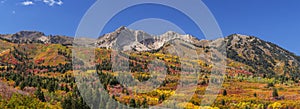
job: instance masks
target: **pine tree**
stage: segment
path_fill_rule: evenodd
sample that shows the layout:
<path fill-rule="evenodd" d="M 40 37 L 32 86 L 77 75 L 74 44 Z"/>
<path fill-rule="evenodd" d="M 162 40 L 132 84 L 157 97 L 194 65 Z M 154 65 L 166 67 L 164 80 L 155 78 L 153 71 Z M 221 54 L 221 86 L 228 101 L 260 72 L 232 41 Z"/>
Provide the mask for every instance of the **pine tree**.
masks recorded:
<path fill-rule="evenodd" d="M 117 108 L 117 104 L 115 102 L 113 98 L 109 98 L 109 99 L 106 105 L 106 109 L 116 109 Z"/>
<path fill-rule="evenodd" d="M 71 109 L 72 107 L 72 99 L 70 95 L 69 95 L 65 98 L 64 99 L 62 102 L 62 108 L 67 109 Z"/>
<path fill-rule="evenodd" d="M 101 97 L 101 96 L 98 89 L 94 90 L 93 91 L 93 99 L 92 104 L 93 102 L 92 106 L 93 104 L 93 108 L 98 109 L 99 109 L 100 104 L 101 100 L 100 101 Z"/>
<path fill-rule="evenodd" d="M 225 89 L 223 92 L 223 96 L 226 96 L 227 95 L 227 91 Z"/>
<path fill-rule="evenodd" d="M 272 93 L 273 97 L 278 97 L 278 95 L 279 97 L 278 92 L 276 88 L 273 88 L 273 92 Z"/>
<path fill-rule="evenodd" d="M 46 101 L 44 95 L 44 94 L 39 86 L 38 89 L 34 92 L 36 93 L 34 93 L 37 98 L 43 102 L 45 102 Z"/>
<path fill-rule="evenodd" d="M 132 98 L 129 103 L 129 106 L 132 107 L 136 107 L 136 104 L 135 99 Z"/>
<path fill-rule="evenodd" d="M 65 91 L 68 92 L 69 92 L 69 89 L 67 84 L 65 87 Z"/>
<path fill-rule="evenodd" d="M 143 108 L 148 108 L 147 99 L 145 97 L 142 103 Z"/>
<path fill-rule="evenodd" d="M 22 91 L 25 87 L 26 85 L 23 81 L 20 86 L 20 87 Z"/>
<path fill-rule="evenodd" d="M 106 103 L 106 109 L 111 109 L 111 106 L 112 104 L 110 100 Z"/>
<path fill-rule="evenodd" d="M 100 101 L 99 108 L 101 109 L 105 109 L 106 105 L 106 103 L 109 101 L 107 101 L 109 98 L 107 94 L 105 93 L 107 92 L 101 91 L 100 92 L 101 97 L 100 95 Z"/>
<path fill-rule="evenodd" d="M 48 83 L 47 88 L 49 92 L 54 92 L 55 90 L 55 83 L 52 81 Z"/>
<path fill-rule="evenodd" d="M 164 101 L 166 97 L 165 98 L 165 94 L 162 94 L 161 96 L 160 94 L 159 101 Z"/>
<path fill-rule="evenodd" d="M 222 99 L 221 102 L 222 105 L 225 105 L 226 104 L 225 100 Z"/>

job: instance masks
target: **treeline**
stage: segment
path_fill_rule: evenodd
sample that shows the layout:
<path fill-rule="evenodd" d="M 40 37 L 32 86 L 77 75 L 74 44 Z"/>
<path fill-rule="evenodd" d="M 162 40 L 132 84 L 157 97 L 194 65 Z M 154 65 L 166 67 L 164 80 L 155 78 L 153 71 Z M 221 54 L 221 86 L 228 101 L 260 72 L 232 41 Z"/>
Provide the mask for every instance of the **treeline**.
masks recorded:
<path fill-rule="evenodd" d="M 63 87 L 58 85 L 61 83 L 65 83 L 74 84 L 75 80 L 75 78 L 70 76 L 65 78 L 60 79 L 48 77 L 43 77 L 30 74 L 28 75 L 16 73 L 10 72 L 0 73 L 0 77 L 5 78 L 9 80 L 11 80 L 15 82 L 14 86 L 17 87 L 18 85 L 21 89 L 22 90 L 26 87 L 40 87 L 44 89 L 46 89 L 50 92 L 54 92 L 56 90 L 63 90 L 67 92 L 70 90 L 67 86 Z M 73 86 L 74 85 L 70 85 L 72 89 Z"/>

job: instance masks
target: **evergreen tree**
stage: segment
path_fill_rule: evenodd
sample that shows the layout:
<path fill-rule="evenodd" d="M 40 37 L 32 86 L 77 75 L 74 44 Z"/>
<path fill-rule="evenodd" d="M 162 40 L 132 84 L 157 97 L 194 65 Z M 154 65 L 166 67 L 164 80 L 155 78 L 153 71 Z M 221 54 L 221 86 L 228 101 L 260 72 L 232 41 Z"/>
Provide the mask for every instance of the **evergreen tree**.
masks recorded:
<path fill-rule="evenodd" d="M 62 108 L 65 109 L 90 109 L 90 107 L 84 102 L 83 98 L 77 95 L 73 94 L 71 95 L 69 95 L 65 98 L 64 99 L 62 102 Z"/>
<path fill-rule="evenodd" d="M 20 86 L 21 90 L 23 90 L 24 89 L 26 85 L 25 86 L 25 82 L 22 82 Z"/>
<path fill-rule="evenodd" d="M 279 97 L 278 92 L 276 88 L 273 88 L 273 92 L 272 93 L 273 97 L 278 97 L 278 95 Z"/>
<path fill-rule="evenodd" d="M 148 99 L 144 98 L 142 104 L 143 108 L 148 108 L 147 100 Z"/>
<path fill-rule="evenodd" d="M 124 104 L 120 103 L 117 103 L 117 109 L 123 109 L 123 106 L 122 105 Z M 117 102 L 117 101 L 116 100 L 116 102 Z"/>
<path fill-rule="evenodd" d="M 100 91 L 101 97 L 100 95 L 100 100 L 99 109 L 105 109 L 106 107 L 106 103 L 108 98 L 106 94 L 104 93 L 106 92 Z"/>
<path fill-rule="evenodd" d="M 227 92 L 224 88 L 223 94 L 221 95 L 226 96 L 227 94 Z"/>
<path fill-rule="evenodd" d="M 221 102 L 222 105 L 224 106 L 226 104 L 225 100 L 222 99 Z"/>
<path fill-rule="evenodd" d="M 43 102 L 45 102 L 46 101 L 44 95 L 44 94 L 39 86 L 38 89 L 34 92 L 36 93 L 34 93 L 37 98 Z"/>
<path fill-rule="evenodd" d="M 117 108 L 117 104 L 115 102 L 113 98 L 109 98 L 109 99 L 106 105 L 106 109 L 116 109 Z"/>
<path fill-rule="evenodd" d="M 132 107 L 136 107 L 136 104 L 135 99 L 132 98 L 129 103 L 129 106 Z"/>
<path fill-rule="evenodd" d="M 53 81 L 50 81 L 47 86 L 48 91 L 50 92 L 54 92 L 55 90 L 55 85 Z"/>
<path fill-rule="evenodd" d="M 94 109 L 99 109 L 100 104 L 101 100 L 100 102 L 101 96 L 98 89 L 97 89 L 93 91 L 93 102 L 92 100 L 93 105 L 92 103 Z"/>
<path fill-rule="evenodd" d="M 75 106 L 72 105 L 72 101 L 73 101 L 71 96 L 69 95 L 65 98 L 64 99 L 62 102 L 62 108 L 67 109 L 73 109 L 71 108 Z"/>
<path fill-rule="evenodd" d="M 65 91 L 68 92 L 69 92 L 69 89 L 67 84 L 65 87 Z"/>
<path fill-rule="evenodd" d="M 165 94 L 162 94 L 161 96 L 160 94 L 159 101 L 164 101 L 166 97 L 165 98 Z"/>

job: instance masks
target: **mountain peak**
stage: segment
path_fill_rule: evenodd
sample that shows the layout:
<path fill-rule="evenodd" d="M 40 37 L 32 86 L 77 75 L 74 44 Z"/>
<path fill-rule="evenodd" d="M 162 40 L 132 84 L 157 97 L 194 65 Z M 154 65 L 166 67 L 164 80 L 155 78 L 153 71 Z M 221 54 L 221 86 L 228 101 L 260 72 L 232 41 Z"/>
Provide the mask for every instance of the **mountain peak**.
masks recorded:
<path fill-rule="evenodd" d="M 43 32 L 31 30 L 24 30 L 17 32 L 18 33 L 43 33 Z"/>
<path fill-rule="evenodd" d="M 163 34 L 179 34 L 173 31 L 168 31 Z"/>
<path fill-rule="evenodd" d="M 190 35 L 182 35 L 176 32 L 172 31 L 168 31 L 165 33 L 161 35 L 151 35 L 143 31 L 139 30 L 131 30 L 124 26 L 122 26 L 115 31 L 111 33 L 106 34 L 98 39 L 97 44 L 100 47 L 107 48 L 111 48 L 115 45 L 118 45 L 123 51 L 134 50 L 143 51 L 156 50 L 160 48 L 166 43 L 172 40 L 176 39 L 191 43 L 193 43 L 197 42 L 197 38 L 194 37 Z"/>
<path fill-rule="evenodd" d="M 252 36 L 241 34 L 233 34 L 227 37 L 240 38 L 248 38 Z"/>
<path fill-rule="evenodd" d="M 120 27 L 114 31 L 120 32 L 124 30 L 128 30 L 128 28 L 126 26 L 122 26 Z"/>
<path fill-rule="evenodd" d="M 18 36 L 21 37 L 33 37 L 36 36 L 34 37 L 39 36 L 37 37 L 45 36 L 45 34 L 41 32 L 35 31 L 21 31 L 14 34 L 14 35 L 18 37 Z"/>

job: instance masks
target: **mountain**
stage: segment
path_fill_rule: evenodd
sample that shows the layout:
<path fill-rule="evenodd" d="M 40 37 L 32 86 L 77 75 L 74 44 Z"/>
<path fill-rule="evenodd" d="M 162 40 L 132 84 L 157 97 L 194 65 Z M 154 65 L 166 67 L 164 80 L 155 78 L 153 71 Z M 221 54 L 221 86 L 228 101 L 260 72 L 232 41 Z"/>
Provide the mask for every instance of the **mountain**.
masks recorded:
<path fill-rule="evenodd" d="M 148 51 L 165 52 L 163 51 L 167 46 L 166 45 L 170 42 L 174 42 L 174 40 L 179 40 L 192 45 L 195 49 L 201 53 L 200 58 L 207 61 L 211 54 L 216 52 L 218 48 L 222 47 L 226 47 L 227 60 L 229 68 L 239 69 L 247 71 L 257 75 L 266 76 L 273 76 L 276 74 L 286 76 L 291 76 L 296 78 L 300 78 L 300 61 L 299 57 L 292 53 L 270 42 L 265 41 L 253 36 L 250 36 L 238 34 L 234 34 L 227 37 L 214 40 L 198 40 L 197 38 L 190 35 L 182 35 L 175 32 L 170 31 L 165 33 L 161 35 L 151 35 L 143 31 L 137 30 L 132 30 L 125 27 L 120 27 L 115 31 L 111 33 L 106 34 L 100 37 L 97 42 L 97 46 L 102 48 L 115 49 L 122 51 L 136 51 L 140 52 L 144 51 Z M 240 64 L 240 66 L 238 67 L 232 64 Z M 187 47 L 184 49 L 191 49 L 191 47 Z"/>
<path fill-rule="evenodd" d="M 132 30 L 125 27 L 121 27 L 115 31 L 111 33 L 106 34 L 98 39 L 97 44 L 98 47 L 107 48 L 112 48 L 117 47 L 121 49 L 123 51 L 133 50 L 138 51 L 151 51 L 160 49 L 166 43 L 172 40 L 177 39 L 192 43 L 195 43 L 199 41 L 198 39 L 190 35 L 181 35 L 177 33 L 170 31 L 169 31 L 164 34 L 158 36 L 152 35 L 149 34 L 143 31 L 137 30 Z"/>
<path fill-rule="evenodd" d="M 36 31 L 21 31 L 14 34 L 10 34 L 0 35 L 0 38 L 14 43 L 35 43 L 54 44 L 58 44 L 71 45 L 73 41 L 73 38 L 71 37 L 55 35 L 56 36 L 49 35 L 51 36 L 46 36 L 44 33 Z"/>
<path fill-rule="evenodd" d="M 35 31 L 23 31 L 13 34 L 0 35 L 0 81 L 4 84 L 0 84 L 0 96 L 4 98 L 1 103 L 6 100 L 10 100 L 8 104 L 15 103 L 16 99 L 21 99 L 21 96 L 13 97 L 14 93 L 32 96 L 29 100 L 36 98 L 47 105 L 51 104 L 64 107 L 70 100 L 82 102 L 82 99 L 91 99 L 79 97 L 77 86 L 86 97 L 98 97 L 97 91 L 88 87 L 100 88 L 95 85 L 98 81 L 103 84 L 105 93 L 109 93 L 109 96 L 115 96 L 120 103 L 129 104 L 133 100 L 144 101 L 146 97 L 152 104 L 152 101 L 160 104 L 161 98 L 169 97 L 173 91 L 177 90 L 178 82 L 182 81 L 181 86 L 186 86 L 185 90 L 190 90 L 190 83 L 194 83 L 193 78 L 198 78 L 199 82 L 194 96 L 190 101 L 191 105 L 200 105 L 204 92 L 214 90 L 214 88 L 209 88 L 209 83 L 219 83 L 218 78 L 213 74 L 212 70 L 221 57 L 225 57 L 226 66 L 224 80 L 222 87 L 223 96 L 220 94 L 222 98 L 216 99 L 217 106 L 224 101 L 231 106 L 239 106 L 239 104 L 248 104 L 254 100 L 253 104 L 269 107 L 280 102 L 293 104 L 282 104 L 288 106 L 293 106 L 299 97 L 298 90 L 294 88 L 299 86 L 300 74 L 300 58 L 294 54 L 270 42 L 265 41 L 256 37 L 238 34 L 233 34 L 226 37 L 213 40 L 200 40 L 193 36 L 189 35 L 183 35 L 170 31 L 160 35 L 152 35 L 140 30 L 132 30 L 125 27 L 121 27 L 115 31 L 104 35 L 95 40 L 86 38 L 75 39 L 72 45 L 73 38 L 64 36 L 46 36 L 44 33 Z M 159 87 L 148 93 L 136 94 L 133 89 L 139 88 L 152 90 L 146 81 L 152 81 L 157 82 L 152 77 L 163 81 Z M 89 68 L 82 65 L 95 65 L 99 78 L 91 75 L 93 71 Z M 131 85 L 125 83 L 136 83 L 136 81 L 143 83 L 137 86 L 139 87 L 125 88 Z M 199 68 L 199 79 L 196 75 L 189 73 L 196 70 L 192 68 Z M 71 56 L 75 54 L 71 51 L 78 46 L 77 57 Z M 78 71 L 79 67 L 85 69 L 87 73 Z M 79 84 L 75 81 L 86 81 L 86 84 Z M 277 96 L 272 95 L 272 90 L 276 90 Z M 119 54 L 116 56 L 114 50 L 119 50 Z M 121 79 L 125 84 L 119 83 L 117 79 Z M 184 98 L 187 94 L 182 94 L 179 99 Z M 223 108 L 231 108 L 222 104 Z M 96 104 L 91 107 L 99 106 L 99 103 Z M 89 47 L 95 45 L 99 48 Z M 89 53 L 95 53 L 95 55 L 89 55 Z M 95 60 L 89 60 L 89 58 L 95 58 Z M 125 72 L 122 74 L 117 72 L 119 71 Z M 135 78 L 128 78 L 127 76 L 131 77 L 131 75 Z M 131 97 L 137 95 L 139 96 L 134 98 Z M 277 88 L 279 92 L 280 96 L 278 96 Z M 78 78 L 79 74 L 83 77 Z M 246 105 L 250 107 L 255 105 Z M 108 105 L 112 104 L 108 101 Z"/>
<path fill-rule="evenodd" d="M 72 45 L 73 39 L 72 37 L 62 36 L 57 35 L 53 36 L 52 35 L 46 36 L 44 33 L 35 31 L 21 31 L 19 32 L 14 34 L 10 34 L 0 35 L 0 65 L 10 64 L 14 66 L 15 65 L 30 64 L 38 66 L 56 66 L 70 64 L 71 62 L 71 49 L 68 47 Z"/>
<path fill-rule="evenodd" d="M 265 41 L 253 36 L 249 36 L 237 34 L 234 34 L 227 37 L 226 36 L 227 46 L 227 57 L 235 61 L 243 63 L 252 67 L 253 69 L 252 73 L 253 72 L 264 74 L 270 74 L 270 76 L 275 74 L 279 74 L 287 76 L 299 77 L 299 66 L 300 64 L 299 57 L 292 53 L 270 42 Z"/>
<path fill-rule="evenodd" d="M 169 51 L 175 47 L 170 45 L 170 43 L 176 45 L 176 48 L 184 51 L 183 56 L 190 58 L 198 58 L 209 64 L 211 61 L 210 57 L 219 57 L 223 54 L 216 55 L 219 48 L 223 47 L 226 49 L 227 65 L 229 72 L 239 70 L 250 72 L 255 75 L 266 76 L 270 76 L 279 75 L 287 77 L 300 78 L 300 58 L 294 54 L 270 42 L 265 41 L 256 37 L 238 34 L 234 34 L 227 37 L 214 40 L 200 40 L 193 36 L 189 35 L 182 35 L 175 32 L 169 31 L 161 35 L 152 35 L 140 30 L 132 30 L 125 27 L 120 27 L 115 31 L 104 35 L 98 38 L 96 44 L 99 48 L 116 49 L 121 51 L 140 52 L 160 52 L 164 54 L 170 52 L 176 55 L 175 51 Z M 71 37 L 55 35 L 57 36 L 46 36 L 44 33 L 35 31 L 20 31 L 20 32 L 13 34 L 0 35 L 0 52 L 0 56 L 10 56 L 19 55 L 21 54 L 4 55 L 4 53 L 20 53 L 20 51 L 26 52 L 25 54 L 32 54 L 33 62 L 39 63 L 37 62 L 43 59 L 43 65 L 58 65 L 58 63 L 70 63 L 70 48 L 63 46 L 68 45 L 72 45 L 73 38 Z M 18 49 L 22 48 L 17 44 L 21 44 L 25 47 L 31 47 L 33 53 L 29 53 L 30 49 L 26 51 Z M 50 44 L 51 46 L 39 45 L 30 46 L 30 43 L 35 44 Z M 190 55 L 195 49 L 200 56 Z M 61 54 L 62 50 L 68 54 L 68 56 L 64 56 L 66 53 Z M 51 45 L 52 44 L 58 44 L 61 46 L 55 45 Z M 61 53 L 53 53 L 58 51 Z M 13 52 L 17 50 L 19 52 Z M 13 50 L 9 52 L 8 50 Z M 63 60 L 68 60 L 67 62 Z"/>

